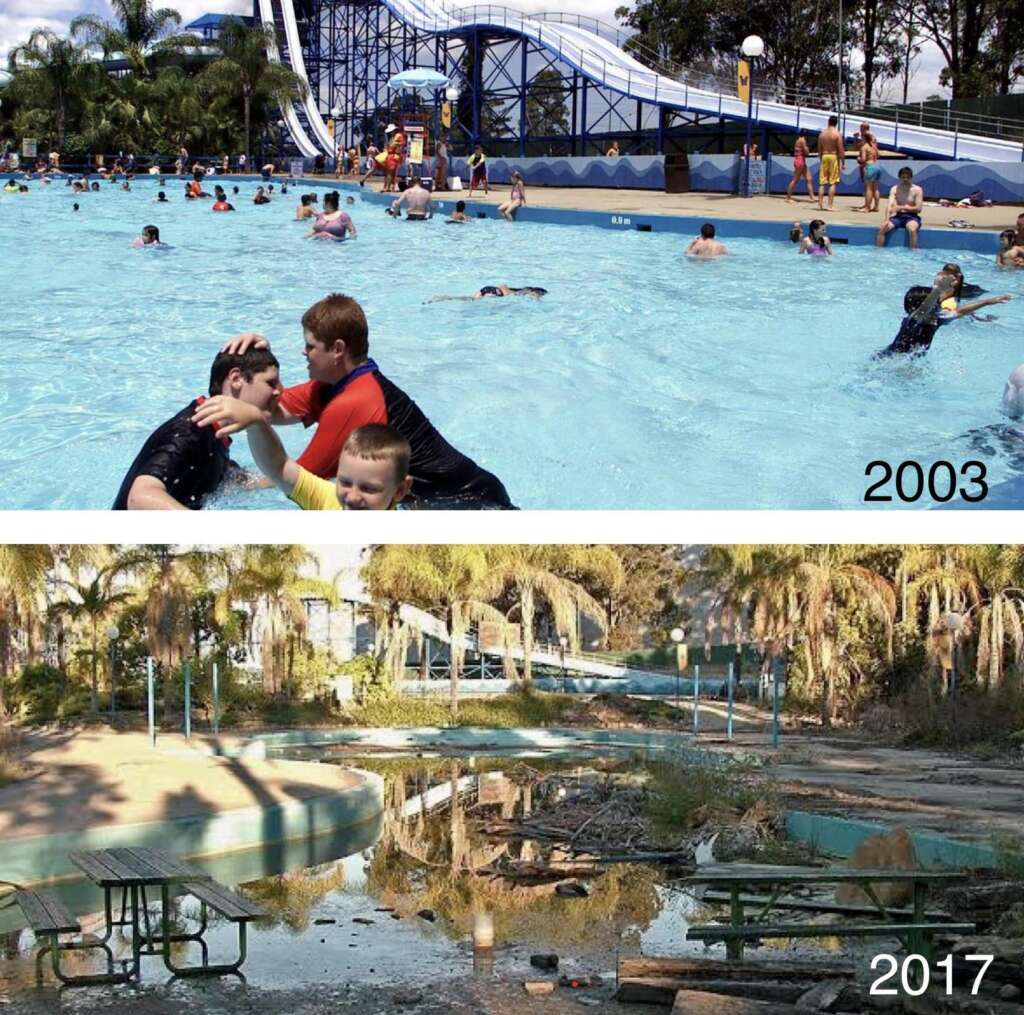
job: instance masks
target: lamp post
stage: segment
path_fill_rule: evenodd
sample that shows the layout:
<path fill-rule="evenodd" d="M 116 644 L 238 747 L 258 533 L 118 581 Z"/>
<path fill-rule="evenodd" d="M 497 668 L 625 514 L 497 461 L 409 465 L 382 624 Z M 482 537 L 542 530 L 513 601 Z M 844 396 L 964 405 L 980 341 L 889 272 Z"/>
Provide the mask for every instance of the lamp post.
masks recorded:
<path fill-rule="evenodd" d="M 120 631 L 116 624 L 112 623 L 107 626 L 105 633 L 108 641 L 110 695 L 110 722 L 113 727 L 115 715 L 115 678 L 116 644 Z"/>
<path fill-rule="evenodd" d="M 688 664 L 688 649 L 685 643 L 685 631 L 680 627 L 674 627 L 670 633 L 670 637 L 676 646 L 676 683 L 675 706 L 678 711 L 680 704 L 680 686 L 682 676 Z"/>
<path fill-rule="evenodd" d="M 759 36 L 751 35 L 744 39 L 741 45 L 741 53 L 747 58 L 749 71 L 748 80 L 748 109 L 747 113 L 745 174 L 744 197 L 752 197 L 750 171 L 752 140 L 752 110 L 754 91 L 754 61 L 764 53 L 764 42 Z"/>
<path fill-rule="evenodd" d="M 568 643 L 568 637 L 562 634 L 559 638 L 559 651 L 561 671 L 562 693 L 566 694 L 566 680 L 565 653 Z"/>

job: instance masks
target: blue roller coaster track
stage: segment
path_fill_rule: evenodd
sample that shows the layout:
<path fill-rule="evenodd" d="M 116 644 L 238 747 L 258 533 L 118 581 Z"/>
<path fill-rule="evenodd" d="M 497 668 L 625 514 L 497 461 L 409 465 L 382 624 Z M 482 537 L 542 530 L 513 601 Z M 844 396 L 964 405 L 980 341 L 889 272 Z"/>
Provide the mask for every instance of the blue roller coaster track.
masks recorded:
<path fill-rule="evenodd" d="M 456 7 L 443 0 L 254 0 L 256 17 L 276 30 L 270 58 L 288 65 L 309 84 L 308 96 L 282 110 L 292 142 L 304 156 L 333 155 L 337 144 L 352 145 L 376 136 L 400 99 L 386 86 L 390 75 L 412 66 L 436 68 L 461 89 L 452 125 L 469 143 L 480 141 L 518 155 L 599 153 L 606 138 L 623 138 L 624 152 L 661 153 L 674 147 L 672 138 L 723 135 L 746 121 L 747 108 L 730 82 L 665 66 L 636 46 L 617 28 L 589 18 L 555 13 L 527 15 L 508 7 L 489 5 Z M 989 161 L 1023 161 L 1021 135 L 1006 137 L 982 122 L 962 131 L 956 123 L 939 126 L 902 122 L 878 109 L 870 111 L 871 128 L 882 147 L 929 158 Z M 821 131 L 834 109 L 836 95 L 777 95 L 762 89 L 755 96 L 751 115 L 760 132 Z M 863 116 L 859 111 L 839 115 L 845 136 L 852 135 Z"/>

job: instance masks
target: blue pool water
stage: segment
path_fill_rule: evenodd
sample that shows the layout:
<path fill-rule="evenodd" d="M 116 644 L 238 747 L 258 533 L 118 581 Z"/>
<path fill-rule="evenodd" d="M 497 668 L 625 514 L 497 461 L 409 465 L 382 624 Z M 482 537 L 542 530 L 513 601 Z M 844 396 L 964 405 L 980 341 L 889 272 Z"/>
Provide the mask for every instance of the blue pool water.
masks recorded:
<path fill-rule="evenodd" d="M 867 462 L 983 458 L 991 482 L 1014 476 L 1014 439 L 1001 440 L 999 402 L 1006 375 L 1024 358 L 1024 298 L 995 309 L 995 322 L 962 321 L 942 328 L 928 357 L 911 363 L 870 359 L 898 331 L 904 289 L 929 280 L 943 260 L 958 259 L 968 279 L 994 291 L 1022 293 L 1024 274 L 1002 273 L 983 255 L 841 247 L 831 261 L 802 258 L 785 242 L 725 238 L 737 255 L 714 263 L 686 263 L 679 235 L 489 220 L 463 225 L 396 223 L 356 191 L 357 243 L 304 243 L 305 224 L 293 221 L 298 189 L 262 208 L 251 205 L 252 183 L 242 184 L 235 215 L 213 215 L 208 202 L 184 203 L 181 183 L 168 180 L 169 205 L 154 205 L 155 181 L 142 179 L 129 194 L 104 183 L 102 193 L 77 197 L 82 210 L 73 214 L 69 188 L 34 184 L 28 196 L 0 195 L 0 245 L 4 251 L 3 324 L 4 369 L 0 393 L 0 508 L 107 508 L 125 471 L 150 430 L 205 389 L 209 364 L 223 340 L 249 329 L 270 336 L 287 383 L 305 380 L 300 314 L 331 290 L 358 297 L 370 321 L 371 352 L 388 376 L 409 392 L 451 442 L 501 478 L 518 505 L 531 508 L 850 508 L 862 506 Z M 436 293 L 460 294 L 504 282 L 547 287 L 547 298 L 423 304 Z M 274 490 L 221 496 L 211 507 L 290 507 Z M 164 252 L 132 250 L 131 239 L 151 221 L 175 249 Z M 281 431 L 290 450 L 300 452 L 307 435 L 296 426 Z M 243 437 L 232 450 L 243 465 L 252 462 Z"/>

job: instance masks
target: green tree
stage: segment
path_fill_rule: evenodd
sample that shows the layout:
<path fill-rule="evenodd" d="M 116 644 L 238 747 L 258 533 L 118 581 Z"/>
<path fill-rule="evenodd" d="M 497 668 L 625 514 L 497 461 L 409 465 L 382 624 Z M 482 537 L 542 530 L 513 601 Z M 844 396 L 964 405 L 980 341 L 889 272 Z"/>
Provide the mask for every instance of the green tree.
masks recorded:
<path fill-rule="evenodd" d="M 469 630 L 473 622 L 488 621 L 506 627 L 505 616 L 487 602 L 489 565 L 486 549 L 478 545 L 389 545 L 376 547 L 362 573 L 367 588 L 373 600 L 410 604 L 440 615 L 445 627 L 450 652 L 450 709 L 453 716 L 457 715 L 459 684 Z"/>
<path fill-rule="evenodd" d="M 528 134 L 538 137 L 563 137 L 571 132 L 566 101 L 568 90 L 559 72 L 552 68 L 545 68 L 535 75 L 527 88 L 526 97 L 526 115 Z"/>
<path fill-rule="evenodd" d="M 231 21 L 223 26 L 215 44 L 221 55 L 202 72 L 201 81 L 224 91 L 241 95 L 243 107 L 245 150 L 251 164 L 253 104 L 267 98 L 272 98 L 280 105 L 299 99 L 304 99 L 308 91 L 305 81 L 287 67 L 267 60 L 266 52 L 274 37 L 274 26 L 248 25 L 239 21 Z"/>
<path fill-rule="evenodd" d="M 304 577 L 303 571 L 315 565 L 316 559 L 304 546 L 268 544 L 243 547 L 240 569 L 231 577 L 230 588 L 231 595 L 260 607 L 262 612 L 261 661 L 265 691 L 277 695 L 283 694 L 288 700 L 294 695 L 294 655 L 302 642 L 307 622 L 306 601 L 313 599 L 325 600 L 333 607 L 338 599 L 334 584 L 319 578 Z"/>
<path fill-rule="evenodd" d="M 11 87 L 22 100 L 30 98 L 33 107 L 49 108 L 54 118 L 54 137 L 58 151 L 63 151 L 69 101 L 95 83 L 100 72 L 97 64 L 89 61 L 86 51 L 72 39 L 60 37 L 49 29 L 37 28 L 32 31 L 26 43 L 12 49 L 9 55 L 9 65 L 14 75 Z"/>
<path fill-rule="evenodd" d="M 603 606 L 585 588 L 583 582 L 589 579 L 616 590 L 623 580 L 622 562 L 610 547 L 542 544 L 508 544 L 486 548 L 487 571 L 481 585 L 482 599 L 494 600 L 507 588 L 512 590 L 521 620 L 523 656 L 523 681 L 528 687 L 532 680 L 532 655 L 538 611 L 542 604 L 552 621 L 557 635 L 567 637 L 572 650 L 579 651 L 577 615 L 585 615 L 602 631 L 607 630 L 607 617 Z"/>
<path fill-rule="evenodd" d="M 923 34 L 939 48 L 946 64 L 940 75 L 940 83 L 950 87 L 953 99 L 972 97 L 988 93 L 985 83 L 984 51 L 987 34 L 991 28 L 1000 0 L 918 0 L 916 5 Z"/>
<path fill-rule="evenodd" d="M 55 618 L 66 618 L 73 622 L 82 621 L 88 630 L 91 683 L 90 709 L 95 714 L 98 710 L 98 673 L 100 660 L 103 654 L 100 645 L 101 625 L 113 615 L 117 608 L 131 601 L 134 596 L 134 590 L 117 587 L 117 581 L 125 574 L 120 564 L 115 562 L 99 570 L 88 580 L 59 579 L 59 585 L 64 597 L 51 605 L 51 612 Z"/>
<path fill-rule="evenodd" d="M 101 47 L 105 59 L 116 53 L 123 54 L 136 74 L 146 75 L 150 58 L 158 53 L 175 52 L 189 46 L 198 46 L 199 39 L 191 34 L 169 34 L 181 23 L 181 15 L 177 10 L 170 8 L 154 9 L 151 0 L 109 0 L 114 16 L 112 22 L 93 15 L 82 15 L 72 20 L 70 27 L 72 36 L 83 39 L 87 44 Z"/>
<path fill-rule="evenodd" d="M 53 548 L 45 545 L 23 544 L 0 544 L 0 720 L 6 715 L 5 687 L 14 662 L 14 638 L 16 630 L 34 615 L 45 587 L 45 581 L 53 565 Z"/>

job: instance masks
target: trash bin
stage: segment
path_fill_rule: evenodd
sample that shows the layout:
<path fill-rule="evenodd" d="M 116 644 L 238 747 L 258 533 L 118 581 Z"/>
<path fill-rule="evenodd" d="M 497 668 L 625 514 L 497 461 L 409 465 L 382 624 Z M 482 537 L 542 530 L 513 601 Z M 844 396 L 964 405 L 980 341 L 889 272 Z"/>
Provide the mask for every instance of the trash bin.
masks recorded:
<path fill-rule="evenodd" d="M 664 155 L 665 193 L 686 193 L 690 191 L 690 182 L 688 156 L 687 152 L 678 152 Z"/>

